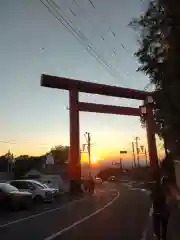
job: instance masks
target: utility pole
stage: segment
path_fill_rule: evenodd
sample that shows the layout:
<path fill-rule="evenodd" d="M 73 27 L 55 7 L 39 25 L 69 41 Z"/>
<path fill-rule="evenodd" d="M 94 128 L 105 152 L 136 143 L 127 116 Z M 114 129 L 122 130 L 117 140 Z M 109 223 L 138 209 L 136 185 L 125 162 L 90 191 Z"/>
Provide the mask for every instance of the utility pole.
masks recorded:
<path fill-rule="evenodd" d="M 121 155 L 120 156 L 120 168 L 122 175 L 123 173 L 123 167 L 122 160 L 123 160 L 121 156 Z M 122 150 L 121 152 L 120 150 L 120 154 L 122 154 L 127 154 L 127 151 L 126 150 Z"/>
<path fill-rule="evenodd" d="M 138 167 L 140 167 L 139 156 L 139 148 L 138 143 L 139 137 L 135 137 L 136 148 L 137 156 Z"/>
<path fill-rule="evenodd" d="M 86 139 L 87 143 L 88 154 L 89 162 L 89 173 L 91 176 L 91 136 L 89 132 L 86 132 L 84 135 Z"/>
<path fill-rule="evenodd" d="M 120 158 L 120 167 L 122 173 L 123 171 L 122 158 Z"/>
<path fill-rule="evenodd" d="M 136 169 L 136 160 L 135 155 L 134 142 L 132 142 L 132 148 L 133 158 L 134 166 Z"/>

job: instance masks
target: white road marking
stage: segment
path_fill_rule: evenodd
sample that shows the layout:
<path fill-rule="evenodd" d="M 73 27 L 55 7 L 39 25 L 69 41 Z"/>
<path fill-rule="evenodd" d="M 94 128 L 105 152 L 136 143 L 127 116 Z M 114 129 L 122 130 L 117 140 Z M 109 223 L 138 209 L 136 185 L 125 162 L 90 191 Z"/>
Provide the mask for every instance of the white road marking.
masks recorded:
<path fill-rule="evenodd" d="M 110 189 L 110 192 L 117 192 L 117 190 L 115 189 Z"/>
<path fill-rule="evenodd" d="M 104 191 L 106 190 L 100 190 L 96 192 L 102 193 L 106 192 Z"/>
<path fill-rule="evenodd" d="M 72 224 L 56 233 L 55 233 L 48 237 L 43 240 L 52 240 L 66 232 L 70 230 L 78 225 L 82 223 L 101 212 L 108 207 L 113 204 L 114 201 L 120 196 L 119 192 L 117 192 L 116 197 L 108 203 L 103 207 L 97 210 L 91 214 Z"/>
<path fill-rule="evenodd" d="M 149 211 L 148 218 L 146 225 L 146 227 L 142 235 L 141 240 L 146 240 L 147 238 L 147 233 L 148 231 L 150 218 L 152 217 L 153 211 L 153 207 L 152 205 Z"/>
<path fill-rule="evenodd" d="M 29 216 L 24 218 L 19 219 L 14 221 L 8 222 L 2 225 L 0 225 L 0 228 L 8 227 L 8 226 L 18 223 L 31 219 L 41 216 L 45 214 L 50 213 L 57 210 L 60 210 L 71 205 L 75 204 L 84 200 L 86 199 L 84 198 L 80 198 L 82 199 L 75 200 L 63 205 L 60 207 L 51 209 L 35 214 Z"/>
<path fill-rule="evenodd" d="M 114 196 L 118 194 L 117 193 L 114 192 L 110 195 Z"/>

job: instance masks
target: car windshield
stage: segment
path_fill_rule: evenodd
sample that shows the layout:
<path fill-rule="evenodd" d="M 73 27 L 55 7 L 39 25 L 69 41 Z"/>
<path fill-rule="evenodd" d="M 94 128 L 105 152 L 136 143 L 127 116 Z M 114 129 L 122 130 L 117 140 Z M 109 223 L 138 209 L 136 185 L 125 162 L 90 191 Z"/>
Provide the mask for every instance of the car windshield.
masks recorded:
<path fill-rule="evenodd" d="M 4 192 L 8 193 L 12 192 L 19 191 L 17 188 L 9 184 L 5 183 L 0 183 L 0 189 Z"/>

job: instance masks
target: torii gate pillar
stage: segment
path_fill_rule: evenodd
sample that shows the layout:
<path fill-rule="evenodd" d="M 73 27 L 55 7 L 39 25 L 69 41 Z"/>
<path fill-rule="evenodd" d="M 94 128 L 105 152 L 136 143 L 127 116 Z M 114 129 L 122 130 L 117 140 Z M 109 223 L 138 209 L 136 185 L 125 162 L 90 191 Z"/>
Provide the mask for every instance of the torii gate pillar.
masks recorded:
<path fill-rule="evenodd" d="M 69 92 L 69 107 L 70 131 L 70 144 L 69 161 L 68 168 L 69 172 L 69 176 L 71 176 L 70 183 L 70 191 L 71 193 L 76 192 L 76 189 L 80 189 L 81 172 L 80 155 L 80 150 L 79 131 L 79 115 L 78 102 L 79 94 L 77 90 L 78 89 L 71 89 Z"/>

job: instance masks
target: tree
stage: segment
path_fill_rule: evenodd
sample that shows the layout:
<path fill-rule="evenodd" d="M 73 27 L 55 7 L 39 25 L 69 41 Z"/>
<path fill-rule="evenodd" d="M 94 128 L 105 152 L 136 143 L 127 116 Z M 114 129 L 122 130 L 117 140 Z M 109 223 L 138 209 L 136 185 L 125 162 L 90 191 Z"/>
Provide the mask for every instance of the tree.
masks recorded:
<path fill-rule="evenodd" d="M 41 170 L 44 164 L 45 160 L 45 155 L 43 155 L 39 157 L 34 157 L 26 155 L 21 155 L 15 159 L 15 161 L 13 169 L 14 177 L 17 178 L 23 177 L 30 169 L 34 169 Z"/>
<path fill-rule="evenodd" d="M 55 146 L 55 147 L 51 149 L 51 152 L 53 156 L 55 162 L 57 162 L 63 165 L 64 163 L 65 165 L 68 161 L 69 150 L 69 146 L 65 146 L 59 145 L 60 146 Z"/>
<path fill-rule="evenodd" d="M 176 155 L 180 155 L 180 87 L 180 49 L 179 45 L 180 39 L 180 1 L 176 0 L 169 1 L 167 0 L 151 0 L 147 10 L 144 14 L 137 19 L 133 20 L 130 25 L 140 32 L 139 49 L 135 54 L 139 60 L 140 66 L 137 70 L 143 72 L 149 76 L 151 83 L 155 85 L 154 102 L 154 117 L 156 128 L 156 132 L 160 137 L 165 139 L 169 151 Z"/>
<path fill-rule="evenodd" d="M 0 157 L 0 172 L 8 172 L 8 161 L 5 155 L 1 156 Z"/>

